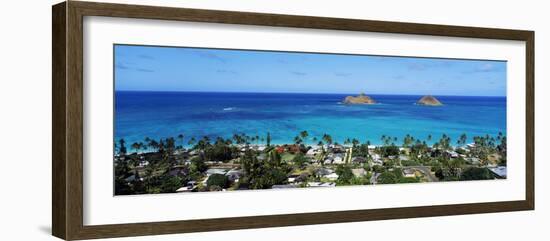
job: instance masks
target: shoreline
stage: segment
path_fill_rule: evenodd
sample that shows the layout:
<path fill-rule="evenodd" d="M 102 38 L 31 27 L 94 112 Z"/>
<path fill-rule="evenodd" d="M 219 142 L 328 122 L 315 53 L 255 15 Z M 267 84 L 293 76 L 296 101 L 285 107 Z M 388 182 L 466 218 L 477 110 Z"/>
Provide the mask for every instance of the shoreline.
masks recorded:
<path fill-rule="evenodd" d="M 320 145 L 311 145 L 303 144 L 308 149 L 315 149 L 328 148 L 332 148 L 336 146 L 340 146 L 346 148 L 353 148 L 353 144 L 326 144 L 322 146 Z M 247 147 L 247 146 L 251 149 L 267 148 L 269 146 L 265 144 L 251 144 L 247 145 L 243 144 L 232 144 L 231 146 L 242 149 Z M 465 145 L 457 146 L 450 145 L 448 149 L 451 150 L 455 150 L 460 148 L 465 149 L 469 146 L 475 145 L 475 143 L 466 143 Z M 147 151 L 130 152 L 126 155 L 130 155 L 135 153 L 140 155 L 147 154 L 157 153 L 157 151 L 151 150 L 145 150 Z M 293 143 L 289 143 L 279 144 L 275 143 L 270 145 L 270 147 L 295 146 L 300 144 Z M 378 144 L 374 145 L 370 144 L 372 145 L 368 145 L 368 150 L 372 149 L 393 146 L 391 145 L 384 145 Z M 183 146 L 183 149 L 177 149 L 174 151 L 189 151 L 193 150 L 193 146 Z M 404 147 L 401 145 L 392 145 L 400 149 L 405 148 L 411 148 L 409 147 Z M 428 143 L 428 147 L 434 149 L 438 149 L 432 147 Z M 363 144 L 359 144 L 355 146 L 358 147 Z M 117 155 L 113 155 L 116 157 Z"/>
<path fill-rule="evenodd" d="M 375 141 L 370 141 L 369 147 L 374 147 L 372 148 L 387 146 L 391 146 L 392 144 L 397 147 L 403 147 L 403 137 L 398 137 L 397 141 L 393 140 L 388 144 L 380 143 L 383 142 L 379 140 Z M 456 145 L 456 138 L 450 138 L 454 141 L 448 144 L 451 149 L 456 149 L 461 147 L 465 147 L 468 145 L 475 144 L 473 138 L 468 137 L 464 144 L 460 145 Z M 271 141 L 271 146 L 289 146 L 296 145 L 296 143 L 292 141 L 285 142 Z M 348 148 L 354 146 L 351 143 L 347 144 L 343 143 L 346 141 L 335 141 L 330 144 L 324 143 L 323 146 L 326 147 L 329 145 L 337 145 L 342 146 Z M 318 143 L 318 141 L 303 141 L 299 144 L 308 147 L 315 147 L 319 148 L 321 147 Z M 435 144 L 439 142 L 439 137 L 433 136 L 430 141 L 422 141 L 429 147 L 431 147 Z M 192 149 L 196 143 L 191 145 L 187 143 L 181 145 L 180 141 L 176 139 L 177 145 L 175 146 L 180 146 L 186 149 Z M 249 143 L 248 146 L 253 147 L 267 147 L 265 141 L 258 141 L 264 143 Z M 128 142 L 126 144 L 129 146 L 136 141 L 129 141 L 125 138 L 115 138 L 113 142 L 117 142 L 121 139 L 123 139 Z M 231 145 L 241 148 L 247 146 L 244 144 L 238 144 L 232 143 Z M 359 140 L 357 146 L 359 146 L 368 142 Z M 490 137 L 499 136 L 497 135 L 484 134 L 486 135 L 479 135 L 483 137 L 488 136 Z M 210 143 L 214 145 L 216 138 L 210 138 Z M 506 132 L 501 132 L 502 136 L 506 136 Z M 227 138 L 223 138 L 225 140 L 233 140 L 229 137 Z M 159 139 L 163 139 L 165 140 L 171 137 L 166 138 L 157 138 Z M 189 137 L 185 137 L 186 141 L 190 139 Z M 143 142 L 144 137 L 138 142 Z M 409 145 L 415 145 L 414 141 Z M 198 138 L 195 138 L 197 141 L 202 139 Z M 353 140 L 353 138 L 349 138 L 347 139 Z M 146 153 L 141 151 L 138 153 Z M 216 137 L 221 138 L 223 137 Z"/>

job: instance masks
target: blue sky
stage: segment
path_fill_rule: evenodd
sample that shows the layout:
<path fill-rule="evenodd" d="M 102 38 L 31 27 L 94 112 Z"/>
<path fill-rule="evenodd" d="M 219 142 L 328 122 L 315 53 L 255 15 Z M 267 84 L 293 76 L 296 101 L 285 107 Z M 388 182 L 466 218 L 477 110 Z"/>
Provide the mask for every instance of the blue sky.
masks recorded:
<path fill-rule="evenodd" d="M 322 54 L 284 52 L 188 48 L 116 45 L 114 49 L 115 63 L 115 90 L 151 91 L 203 91 L 226 92 L 273 92 L 296 93 L 343 93 L 350 94 L 363 92 L 369 94 L 451 95 L 472 96 L 506 96 L 506 62 L 502 61 L 469 60 L 355 55 Z"/>

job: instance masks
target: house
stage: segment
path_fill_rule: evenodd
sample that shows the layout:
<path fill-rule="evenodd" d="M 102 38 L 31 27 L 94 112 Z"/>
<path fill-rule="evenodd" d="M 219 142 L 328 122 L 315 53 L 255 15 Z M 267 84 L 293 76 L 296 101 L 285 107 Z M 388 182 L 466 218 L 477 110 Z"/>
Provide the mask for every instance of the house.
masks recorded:
<path fill-rule="evenodd" d="M 469 158 L 465 158 L 465 161 L 470 164 L 474 165 L 478 165 L 482 163 L 480 162 L 479 158 L 475 157 L 471 157 Z"/>
<path fill-rule="evenodd" d="M 333 181 L 337 180 L 339 176 L 335 173 L 331 173 L 331 174 L 324 176 L 326 178 L 332 181 Z"/>
<path fill-rule="evenodd" d="M 371 154 L 372 160 L 372 166 L 377 165 L 383 165 L 383 161 L 380 155 L 378 154 L 373 154 L 372 156 Z"/>
<path fill-rule="evenodd" d="M 366 169 L 360 168 L 355 168 L 357 169 L 353 169 L 351 170 L 354 176 L 357 177 L 362 177 L 366 175 L 368 173 L 364 170 Z"/>
<path fill-rule="evenodd" d="M 181 187 L 180 188 L 175 191 L 177 192 L 189 192 L 193 191 L 196 187 L 197 182 L 195 181 L 189 181 L 185 186 Z"/>
<path fill-rule="evenodd" d="M 406 177 L 410 178 L 412 177 L 416 177 L 416 176 L 415 172 L 416 173 L 415 169 L 411 168 L 404 168 L 402 171 L 403 176 Z"/>
<path fill-rule="evenodd" d="M 374 173 L 371 178 L 370 181 L 371 184 L 376 184 L 377 182 L 377 178 L 382 174 L 380 173 Z"/>
<path fill-rule="evenodd" d="M 142 168 L 147 166 L 149 165 L 149 161 L 143 160 L 139 162 L 138 167 Z"/>
<path fill-rule="evenodd" d="M 333 163 L 334 159 L 333 157 L 328 156 L 323 162 L 323 163 L 328 165 Z"/>
<path fill-rule="evenodd" d="M 333 173 L 335 172 L 331 169 L 325 168 L 318 168 L 316 172 L 317 176 L 325 176 Z"/>
<path fill-rule="evenodd" d="M 225 175 L 227 172 L 227 170 L 223 169 L 213 168 L 206 170 L 206 175 L 209 176 L 213 174 L 218 174 Z"/>
<path fill-rule="evenodd" d="M 398 157 L 400 162 L 401 161 L 407 161 L 411 159 L 406 155 L 400 155 Z"/>
<path fill-rule="evenodd" d="M 316 148 L 312 148 L 310 149 L 306 152 L 306 156 L 311 158 L 320 153 L 321 153 L 321 150 L 320 150 Z"/>
<path fill-rule="evenodd" d="M 190 192 L 192 191 L 194 187 L 192 188 L 191 188 L 188 186 L 183 186 L 176 190 L 177 193 L 184 192 Z"/>
<path fill-rule="evenodd" d="M 378 165 L 381 166 L 384 164 L 382 160 L 383 159 L 373 159 L 372 162 L 372 166 Z"/>
<path fill-rule="evenodd" d="M 261 153 L 261 154 L 257 156 L 257 158 L 259 161 L 263 161 L 267 159 L 267 155 L 265 153 Z"/>
<path fill-rule="evenodd" d="M 374 162 L 384 163 L 382 161 L 382 160 L 381 156 L 379 154 L 373 153 L 375 154 L 371 154 L 371 156 Z"/>
<path fill-rule="evenodd" d="M 446 156 L 449 157 L 454 158 L 458 158 L 459 156 L 459 154 L 457 152 L 449 150 L 446 151 Z"/>
<path fill-rule="evenodd" d="M 169 170 L 168 175 L 178 177 L 182 177 L 182 178 L 188 175 L 189 173 L 189 172 L 188 168 L 184 167 L 174 167 Z"/>
<path fill-rule="evenodd" d="M 495 176 L 497 178 L 501 178 L 503 179 L 507 177 L 507 167 L 505 166 L 500 166 L 496 167 L 492 167 L 488 168 Z"/>
<path fill-rule="evenodd" d="M 137 180 L 138 180 L 138 179 L 135 174 L 132 174 L 132 175 L 126 178 L 125 179 L 126 182 L 129 183 L 133 182 Z M 144 178 L 139 178 L 140 181 L 144 180 L 142 179 Z"/>
<path fill-rule="evenodd" d="M 357 157 L 353 157 L 352 160 L 353 163 L 358 163 L 362 164 L 367 163 L 367 159 L 363 157 L 359 157 L 361 156 Z"/>
<path fill-rule="evenodd" d="M 344 163 L 344 159 L 342 155 L 340 154 L 336 154 L 334 157 L 333 164 L 342 164 Z"/>
<path fill-rule="evenodd" d="M 345 153 L 346 151 L 344 146 L 340 145 L 333 145 L 331 149 L 331 152 L 334 153 Z"/>
<path fill-rule="evenodd" d="M 497 166 L 497 164 L 492 163 L 488 163 L 486 166 L 490 168 L 498 167 Z"/>
<path fill-rule="evenodd" d="M 294 144 L 292 145 L 288 145 L 287 148 L 288 152 L 293 153 L 297 153 L 301 152 L 301 148 L 300 145 Z"/>
<path fill-rule="evenodd" d="M 293 183 L 297 181 L 295 180 L 301 175 L 295 174 L 291 174 L 293 175 L 289 175 L 287 180 L 289 183 Z"/>
<path fill-rule="evenodd" d="M 234 181 L 238 181 L 243 175 L 243 171 L 241 170 L 233 169 L 229 171 L 225 174 L 227 176 L 228 180 L 233 182 Z"/>
<path fill-rule="evenodd" d="M 309 187 L 335 187 L 336 185 L 335 183 L 331 182 L 308 182 L 307 185 Z"/>
<path fill-rule="evenodd" d="M 303 182 L 307 181 L 307 180 L 309 176 L 309 174 L 304 172 L 305 173 L 301 173 L 299 176 L 295 178 L 295 182 Z"/>

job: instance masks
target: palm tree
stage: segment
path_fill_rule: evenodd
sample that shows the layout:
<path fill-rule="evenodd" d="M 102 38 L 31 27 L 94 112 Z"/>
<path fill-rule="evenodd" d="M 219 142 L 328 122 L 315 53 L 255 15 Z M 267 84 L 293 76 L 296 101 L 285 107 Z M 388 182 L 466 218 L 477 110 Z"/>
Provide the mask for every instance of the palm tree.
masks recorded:
<path fill-rule="evenodd" d="M 326 143 L 330 145 L 330 143 L 331 145 L 333 141 L 331 136 L 327 134 L 324 134 L 322 138 Z"/>
<path fill-rule="evenodd" d="M 125 146 L 125 142 L 126 143 L 124 139 L 121 138 L 119 141 L 119 155 L 126 155 L 126 151 L 127 151 Z"/>
<path fill-rule="evenodd" d="M 344 144 L 347 145 L 351 143 L 351 142 L 350 138 L 346 138 L 344 141 Z"/>
<path fill-rule="evenodd" d="M 403 140 L 403 147 L 411 147 L 409 146 L 413 143 L 414 139 L 413 137 L 408 134 L 407 133 Z"/>
<path fill-rule="evenodd" d="M 177 136 L 180 141 L 181 146 L 183 149 L 183 145 L 184 135 L 183 134 L 180 134 Z"/>
<path fill-rule="evenodd" d="M 155 140 L 150 140 L 150 142 L 148 144 L 149 147 L 156 151 L 158 151 L 159 145 L 159 143 Z"/>
<path fill-rule="evenodd" d="M 295 136 L 294 138 L 294 142 L 297 144 L 301 144 L 303 140 L 302 140 L 300 136 Z"/>
<path fill-rule="evenodd" d="M 457 144 L 460 145 L 464 145 L 466 143 L 467 139 L 467 137 L 465 133 L 464 133 L 460 135 L 459 140 L 457 140 Z"/>
<path fill-rule="evenodd" d="M 139 143 L 138 142 L 134 142 L 131 146 L 133 150 L 134 148 L 135 152 L 136 153 L 137 153 L 141 147 Z"/>
<path fill-rule="evenodd" d="M 391 145 L 389 144 L 391 143 L 393 138 L 389 136 L 383 135 L 382 135 L 381 139 L 383 142 L 385 146 Z"/>
<path fill-rule="evenodd" d="M 305 130 L 301 132 L 300 131 L 300 136 L 303 140 L 307 140 L 307 138 L 309 135 L 309 133 Z"/>
<path fill-rule="evenodd" d="M 353 138 L 351 142 L 354 148 L 359 144 L 359 140 L 358 140 L 355 138 Z"/>
<path fill-rule="evenodd" d="M 139 142 L 140 148 L 141 149 L 145 152 L 146 150 L 147 152 L 147 147 L 145 143 L 141 142 Z"/>
<path fill-rule="evenodd" d="M 188 142 L 188 146 L 189 145 L 191 146 L 195 144 L 196 140 L 193 136 Z"/>

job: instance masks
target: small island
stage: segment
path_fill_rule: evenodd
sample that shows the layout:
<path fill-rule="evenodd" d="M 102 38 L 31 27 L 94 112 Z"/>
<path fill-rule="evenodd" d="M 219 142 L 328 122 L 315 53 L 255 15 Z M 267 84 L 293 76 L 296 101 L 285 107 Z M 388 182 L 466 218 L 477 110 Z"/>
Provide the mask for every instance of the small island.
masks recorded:
<path fill-rule="evenodd" d="M 443 104 L 433 96 L 429 95 L 425 96 L 424 95 L 421 99 L 416 102 L 416 104 L 420 105 L 433 106 L 442 106 Z"/>
<path fill-rule="evenodd" d="M 362 93 L 357 96 L 346 96 L 343 102 L 345 104 L 376 104 L 376 101 L 370 97 L 365 95 L 366 94 Z"/>

